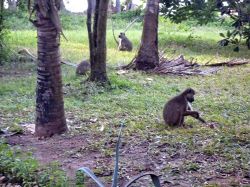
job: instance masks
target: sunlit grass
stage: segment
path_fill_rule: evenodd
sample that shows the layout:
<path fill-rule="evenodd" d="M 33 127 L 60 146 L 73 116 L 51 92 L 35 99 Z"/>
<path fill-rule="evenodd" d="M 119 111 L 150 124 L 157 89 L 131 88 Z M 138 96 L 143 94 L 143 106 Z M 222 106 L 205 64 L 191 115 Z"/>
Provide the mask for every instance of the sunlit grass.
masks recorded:
<path fill-rule="evenodd" d="M 160 22 L 159 29 L 159 50 L 165 50 L 167 58 L 175 58 L 182 54 L 188 59 L 194 58 L 199 63 L 205 63 L 209 61 L 214 63 L 228 60 L 234 58 L 250 58 L 250 54 L 248 50 L 245 46 L 241 46 L 240 52 L 232 52 L 233 46 L 227 47 L 219 47 L 218 42 L 221 38 L 218 34 L 227 30 L 221 27 L 209 26 L 188 26 L 188 24 L 175 24 L 168 22 Z M 78 63 L 83 59 L 87 59 L 89 55 L 88 48 L 88 40 L 86 28 L 81 29 L 83 30 L 76 30 L 64 31 L 67 41 L 62 37 L 61 40 L 61 51 L 63 59 Z M 139 48 L 141 36 L 141 30 L 137 29 L 142 27 L 141 23 L 136 23 L 136 29 L 131 28 L 126 34 L 135 46 L 132 53 L 120 52 L 117 50 L 117 46 L 114 40 L 110 24 L 108 27 L 107 34 L 107 49 L 108 47 L 107 59 L 108 63 L 117 64 L 125 64 L 131 61 L 131 60 Z M 18 48 L 19 49 L 25 47 L 35 54 L 36 54 L 36 30 L 19 30 L 10 32 L 10 41 L 11 45 L 14 49 Z M 116 29 L 114 34 L 118 35 L 123 29 Z"/>

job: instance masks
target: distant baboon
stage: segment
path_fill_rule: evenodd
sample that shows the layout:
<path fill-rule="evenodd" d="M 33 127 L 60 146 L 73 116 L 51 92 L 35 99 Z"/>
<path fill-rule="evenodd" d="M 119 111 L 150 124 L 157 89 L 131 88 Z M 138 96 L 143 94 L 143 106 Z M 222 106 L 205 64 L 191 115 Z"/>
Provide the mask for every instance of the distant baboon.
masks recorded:
<path fill-rule="evenodd" d="M 184 126 L 184 117 L 187 116 L 191 116 L 199 120 L 204 123 L 206 122 L 201 118 L 200 117 L 198 112 L 196 111 L 192 111 L 191 106 L 189 103 L 192 103 L 194 100 L 195 91 L 191 88 L 189 88 L 185 90 L 185 91 L 171 99 L 165 104 L 163 112 L 163 116 L 165 123 L 166 124 L 170 126 L 181 127 L 179 126 Z"/>
<path fill-rule="evenodd" d="M 32 54 L 28 49 L 24 48 L 22 50 L 21 48 L 18 52 L 18 61 L 20 61 L 24 62 L 29 61 L 33 62 L 37 61 L 37 57 Z"/>
<path fill-rule="evenodd" d="M 76 74 L 79 75 L 86 75 L 87 72 L 90 71 L 90 64 L 87 60 L 83 60 L 80 64 L 77 65 L 76 70 Z"/>
<path fill-rule="evenodd" d="M 119 39 L 118 50 L 123 51 L 132 51 L 133 47 L 132 43 L 130 41 L 125 35 L 125 33 L 121 32 L 119 36 L 118 35 Z"/>

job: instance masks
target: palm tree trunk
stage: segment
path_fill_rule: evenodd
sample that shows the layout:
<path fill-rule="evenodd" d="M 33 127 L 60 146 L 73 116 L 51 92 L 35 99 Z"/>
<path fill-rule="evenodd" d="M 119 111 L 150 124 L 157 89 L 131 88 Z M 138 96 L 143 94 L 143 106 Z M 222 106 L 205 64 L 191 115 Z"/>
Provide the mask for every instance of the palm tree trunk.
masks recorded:
<path fill-rule="evenodd" d="M 37 78 L 36 101 L 36 125 L 35 132 L 37 136 L 43 136 L 47 137 L 67 131 L 66 121 L 64 111 L 64 106 L 62 89 L 62 85 L 60 57 L 59 47 L 60 45 L 60 34 L 55 26 L 51 20 L 50 16 L 46 17 L 41 13 L 38 8 L 37 13 L 37 22 L 38 48 L 38 57 Z"/>
<path fill-rule="evenodd" d="M 106 71 L 106 50 L 107 52 L 106 45 L 106 34 L 107 16 L 109 0 L 97 0 L 96 3 L 95 18 L 94 16 L 93 33 L 89 33 L 90 55 L 91 69 L 91 73 L 89 79 L 91 81 L 93 81 L 103 83 L 107 83 L 108 79 Z M 88 16 L 88 22 L 87 24 L 91 24 L 90 18 Z M 90 25 L 88 25 L 88 32 L 91 32 Z M 88 10 L 88 15 L 90 15 L 90 13 Z"/>
<path fill-rule="evenodd" d="M 142 35 L 140 48 L 137 56 L 134 63 L 136 64 L 136 69 L 141 70 L 147 70 L 152 69 L 159 65 L 158 43 L 158 24 L 159 4 L 159 0 L 149 0 L 147 1 L 147 5 L 146 12 L 144 18 L 143 32 Z"/>

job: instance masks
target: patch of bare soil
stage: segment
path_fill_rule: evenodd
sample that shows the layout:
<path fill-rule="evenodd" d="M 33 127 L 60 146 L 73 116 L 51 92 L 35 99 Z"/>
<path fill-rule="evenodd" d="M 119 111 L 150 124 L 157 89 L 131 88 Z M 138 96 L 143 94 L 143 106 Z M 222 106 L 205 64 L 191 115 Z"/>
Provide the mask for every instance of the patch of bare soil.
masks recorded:
<path fill-rule="evenodd" d="M 119 173 L 121 186 L 135 175 L 148 171 L 152 171 L 159 175 L 163 187 L 180 186 L 201 186 L 207 184 L 218 184 L 221 186 L 229 186 L 233 183 L 244 186 L 250 185 L 250 180 L 249 176 L 245 176 L 240 170 L 236 171 L 226 172 L 220 168 L 220 164 L 224 159 L 214 155 L 209 156 L 202 153 L 189 150 L 185 145 L 180 143 L 170 144 L 163 141 L 162 137 L 157 136 L 152 132 L 143 137 L 136 134 L 132 135 L 124 135 L 120 152 Z M 31 134 L 26 132 L 25 134 L 8 137 L 8 143 L 13 146 L 19 146 L 26 151 L 31 151 L 41 164 L 47 164 L 56 160 L 66 172 L 70 179 L 73 181 L 75 177 L 75 172 L 82 166 L 88 167 L 94 171 L 94 173 L 110 186 L 114 164 L 114 155 L 117 136 L 110 136 L 108 141 L 104 142 L 105 135 L 92 133 L 86 131 L 81 135 L 77 135 L 73 136 L 69 134 L 58 136 L 43 140 L 39 140 Z M 148 184 L 149 179 L 144 179 L 135 186 L 152 186 L 152 184 Z M 90 184 L 86 186 L 94 186 L 96 185 Z"/>
<path fill-rule="evenodd" d="M 67 173 L 70 178 L 74 179 L 76 172 L 80 167 L 84 166 L 92 168 L 95 168 L 96 160 L 101 157 L 100 153 L 93 151 L 89 151 L 85 153 L 81 154 L 81 150 L 83 150 L 87 145 L 89 141 L 88 136 L 84 135 L 80 135 L 72 137 L 66 135 L 60 136 L 56 135 L 48 139 L 40 140 L 32 134 L 26 132 L 25 134 L 17 136 L 8 137 L 8 143 L 13 146 L 17 145 L 21 147 L 24 151 L 31 151 L 34 155 L 35 158 L 39 160 L 43 164 L 48 164 L 54 161 L 57 161 Z M 103 162 L 110 162 L 110 159 L 104 159 Z"/>

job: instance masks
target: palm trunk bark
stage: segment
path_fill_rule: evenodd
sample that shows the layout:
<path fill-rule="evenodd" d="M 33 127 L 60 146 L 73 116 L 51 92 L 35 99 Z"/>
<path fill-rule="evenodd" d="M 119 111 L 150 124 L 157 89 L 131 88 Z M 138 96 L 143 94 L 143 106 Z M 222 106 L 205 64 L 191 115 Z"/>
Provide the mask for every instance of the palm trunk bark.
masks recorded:
<path fill-rule="evenodd" d="M 106 50 L 107 52 L 106 45 L 106 34 L 107 16 L 109 0 L 97 0 L 96 2 L 95 17 L 94 15 L 93 33 L 91 30 L 91 13 L 89 9 L 88 12 L 88 17 L 87 24 L 89 35 L 90 53 L 91 73 L 89 79 L 91 81 L 103 83 L 107 83 L 108 79 L 106 71 Z M 91 7 L 91 5 L 89 2 L 89 6 Z"/>
<path fill-rule="evenodd" d="M 136 69 L 139 70 L 147 70 L 152 69 L 159 65 L 158 43 L 158 24 L 159 4 L 159 0 L 149 0 L 147 1 L 147 5 L 146 12 L 144 18 L 143 32 L 142 35 L 140 48 L 137 56 L 134 63 L 136 64 Z"/>
<path fill-rule="evenodd" d="M 36 101 L 36 125 L 35 132 L 37 136 L 41 136 L 48 137 L 54 134 L 59 134 L 65 132 L 67 129 L 66 121 L 64 111 L 64 106 L 62 88 L 61 68 L 59 47 L 60 45 L 60 34 L 48 15 L 46 18 L 38 9 L 37 12 L 37 22 L 38 48 L 38 57 L 37 78 Z"/>

